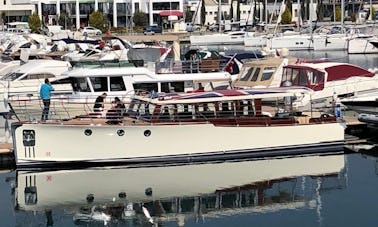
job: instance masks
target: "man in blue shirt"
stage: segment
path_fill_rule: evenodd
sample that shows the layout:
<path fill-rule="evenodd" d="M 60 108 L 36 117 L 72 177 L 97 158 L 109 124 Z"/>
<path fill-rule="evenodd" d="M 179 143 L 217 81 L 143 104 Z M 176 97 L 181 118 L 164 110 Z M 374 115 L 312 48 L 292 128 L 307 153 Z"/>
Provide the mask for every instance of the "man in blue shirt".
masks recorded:
<path fill-rule="evenodd" d="M 51 95 L 51 91 L 54 91 L 54 89 L 51 85 L 49 81 L 46 77 L 45 82 L 41 87 L 40 90 L 40 96 L 42 100 L 44 105 L 44 109 L 43 110 L 41 119 L 42 121 L 46 121 L 48 118 L 50 103 Z"/>

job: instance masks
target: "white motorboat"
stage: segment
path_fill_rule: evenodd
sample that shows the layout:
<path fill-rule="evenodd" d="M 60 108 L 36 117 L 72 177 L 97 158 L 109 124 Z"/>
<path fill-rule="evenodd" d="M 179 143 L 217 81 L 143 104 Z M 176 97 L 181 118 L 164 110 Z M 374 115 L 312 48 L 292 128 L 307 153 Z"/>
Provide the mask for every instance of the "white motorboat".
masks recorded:
<path fill-rule="evenodd" d="M 322 26 L 314 31 L 312 35 L 313 43 L 313 48 L 316 52 L 317 50 L 324 51 L 339 51 L 348 49 L 348 40 L 356 36 L 359 32 L 359 28 L 354 27 L 352 28 L 346 28 L 343 26 Z"/>
<path fill-rule="evenodd" d="M 51 120 L 42 123 L 30 122 L 12 123 L 12 135 L 17 167 L 55 166 L 71 164 L 85 164 L 94 165 L 116 163 L 141 163 L 195 161 L 216 160 L 225 158 L 278 156 L 292 154 L 305 154 L 317 152 L 328 152 L 338 150 L 344 146 L 344 123 L 332 116 L 324 115 L 316 117 L 292 113 L 293 109 L 288 102 L 283 101 L 289 97 L 294 97 L 304 91 L 289 89 L 278 88 L 274 89 L 242 90 L 222 90 L 209 92 L 165 94 L 148 94 L 135 96 L 130 103 L 126 116 L 114 114 L 114 109 L 106 120 L 98 116 L 94 118 L 83 117 L 65 120 Z M 112 147 L 111 151 L 107 148 Z"/>
<path fill-rule="evenodd" d="M 194 35 L 190 35 L 190 42 L 192 46 L 199 46 L 218 45 L 244 45 L 244 43 L 245 37 L 249 36 L 253 36 L 253 34 L 245 31 L 231 31 L 229 32 L 221 33 Z"/>
<path fill-rule="evenodd" d="M 322 61 L 317 62 L 313 62 L 294 64 L 289 65 L 284 67 L 281 86 L 303 86 L 312 90 L 312 92 L 295 101 L 296 106 L 308 109 L 310 106 L 320 108 L 331 107 L 336 98 L 339 97 L 353 96 L 357 94 L 370 93 L 376 90 L 378 86 L 378 75 L 376 71 L 372 70 L 368 70 L 352 64 L 336 62 Z"/>
<path fill-rule="evenodd" d="M 247 47 L 263 47 L 267 46 L 267 35 L 263 34 L 258 34 L 250 32 L 249 34 L 244 37 L 244 46 Z"/>
<path fill-rule="evenodd" d="M 345 98 L 340 100 L 342 104 L 346 106 L 347 108 L 356 112 L 359 114 L 358 119 L 362 122 L 370 123 L 376 125 L 378 124 L 378 92 L 374 92 L 372 93 L 359 95 L 352 97 Z"/>
<path fill-rule="evenodd" d="M 360 35 L 353 38 L 349 39 L 348 44 L 348 54 L 374 54 L 378 53 L 378 39 L 376 36 L 372 35 Z"/>
<path fill-rule="evenodd" d="M 285 48 L 289 50 L 311 50 L 313 49 L 313 45 L 312 38 L 311 34 L 298 34 L 294 33 L 296 34 L 276 34 L 275 36 L 267 38 L 267 47 L 270 49 L 281 49 Z"/>
<path fill-rule="evenodd" d="M 233 84 L 234 87 L 250 88 L 269 87 L 305 87 L 312 91 L 294 101 L 295 105 L 303 110 L 311 108 L 326 108 L 331 107 L 335 96 L 339 97 L 354 96 L 355 94 L 368 93 L 375 91 L 378 86 L 378 75 L 375 69 L 368 70 L 352 64 L 328 61 L 324 60 L 315 61 L 298 59 L 272 58 L 265 60 L 256 61 L 244 64 L 242 70 Z"/>
<path fill-rule="evenodd" d="M 327 34 L 323 35 L 319 34 L 320 35 L 313 35 L 313 47 L 314 51 L 331 51 L 347 50 L 348 48 L 348 41 L 351 37 L 345 34 Z"/>
<path fill-rule="evenodd" d="M 0 96 L 2 97 L 0 103 L 0 114 L 7 114 L 9 111 L 8 103 L 8 99 L 13 98 L 17 98 L 18 100 L 33 96 L 39 97 L 39 91 L 40 87 L 44 82 L 45 78 L 48 78 L 52 82 L 58 79 L 61 79 L 62 72 L 68 71 L 71 66 L 69 62 L 57 60 L 41 59 L 37 59 L 33 60 L 30 60 L 26 63 L 21 65 L 17 68 L 0 79 Z M 60 84 L 55 87 L 55 92 L 61 94 L 67 94 L 72 93 L 72 87 L 68 84 Z"/>
<path fill-rule="evenodd" d="M 98 96 L 107 92 L 106 105 L 111 106 L 111 101 L 116 97 L 120 98 L 125 104 L 129 103 L 132 96 L 137 92 L 142 91 L 160 93 L 194 92 L 198 90 L 203 90 L 207 91 L 217 89 L 218 86 L 228 86 L 236 76 L 224 71 L 210 70 L 207 65 L 207 61 L 185 62 L 189 64 L 181 64 L 169 69 L 163 71 L 167 73 L 155 73 L 160 70 L 153 67 L 135 67 L 132 63 L 111 61 L 109 62 L 96 62 L 92 64 L 84 61 L 82 65 L 76 64 L 75 68 L 66 72 L 61 76 L 62 80 L 56 80 L 51 83 L 54 86 L 70 85 L 72 93 L 62 96 L 61 93 L 54 95 L 51 100 L 52 114 L 66 119 L 78 115 L 89 114 L 93 111 L 92 106 Z M 14 111 L 25 113 L 17 116 L 22 120 L 40 119 L 41 113 L 41 108 L 42 104 L 37 93 L 21 99 L 17 96 L 10 97 L 9 101 L 12 105 Z M 210 60 L 210 65 L 214 65 L 212 62 L 216 60 Z M 219 70 L 219 59 L 218 62 L 218 70 Z"/>

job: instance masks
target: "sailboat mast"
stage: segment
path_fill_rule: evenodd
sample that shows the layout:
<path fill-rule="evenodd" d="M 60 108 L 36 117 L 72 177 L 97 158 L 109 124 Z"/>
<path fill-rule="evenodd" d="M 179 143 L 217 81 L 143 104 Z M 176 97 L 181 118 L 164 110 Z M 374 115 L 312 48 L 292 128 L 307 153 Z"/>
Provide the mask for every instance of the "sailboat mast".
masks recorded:
<path fill-rule="evenodd" d="M 218 30 L 220 33 L 222 28 L 221 27 L 221 17 L 222 13 L 221 6 L 221 0 L 218 0 L 218 22 L 219 28 Z"/>
<path fill-rule="evenodd" d="M 344 28 L 344 12 L 345 8 L 344 4 L 344 0 L 341 0 L 341 23 L 343 30 Z"/>
<path fill-rule="evenodd" d="M 301 19 L 301 4 L 300 0 L 298 0 L 297 3 L 298 4 L 297 7 L 297 30 L 300 31 Z"/>

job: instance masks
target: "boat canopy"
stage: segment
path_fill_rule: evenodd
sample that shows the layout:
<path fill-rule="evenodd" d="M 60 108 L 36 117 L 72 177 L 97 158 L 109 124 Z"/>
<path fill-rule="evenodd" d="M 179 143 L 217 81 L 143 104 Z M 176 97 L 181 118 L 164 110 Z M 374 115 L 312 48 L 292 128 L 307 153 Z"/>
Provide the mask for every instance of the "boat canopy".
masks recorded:
<path fill-rule="evenodd" d="M 311 90 L 303 88 L 295 88 L 291 87 L 290 89 L 286 88 L 258 89 L 253 89 L 249 90 L 245 89 L 239 90 L 221 90 L 205 92 L 180 93 L 172 94 L 167 94 L 163 93 L 157 94 L 152 94 L 136 95 L 133 99 L 143 100 L 143 101 L 158 105 L 176 104 L 191 103 L 214 102 L 221 101 L 244 100 L 253 99 L 261 99 L 278 98 L 291 97 L 302 96 L 303 94 L 311 92 Z"/>

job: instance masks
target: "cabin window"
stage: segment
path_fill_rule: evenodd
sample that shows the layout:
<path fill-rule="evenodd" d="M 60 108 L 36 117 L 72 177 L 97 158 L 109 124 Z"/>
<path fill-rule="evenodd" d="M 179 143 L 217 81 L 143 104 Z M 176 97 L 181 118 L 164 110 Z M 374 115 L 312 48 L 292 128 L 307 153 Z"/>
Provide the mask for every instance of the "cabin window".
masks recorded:
<path fill-rule="evenodd" d="M 260 75 L 260 71 L 261 69 L 260 68 L 256 68 L 256 69 L 251 79 L 251 81 L 257 81 L 258 77 L 259 73 Z"/>
<path fill-rule="evenodd" d="M 39 79 L 51 78 L 55 77 L 54 75 L 50 74 L 30 74 L 25 77 L 21 79 L 23 80 Z"/>
<path fill-rule="evenodd" d="M 87 79 L 85 78 L 74 78 L 72 81 L 72 83 L 73 91 L 82 92 L 90 92 L 90 88 L 87 82 Z"/>
<path fill-rule="evenodd" d="M 162 121 L 165 121 L 173 119 L 173 118 L 175 111 L 174 105 L 163 105 L 165 106 L 161 106 L 161 109 L 159 114 L 158 119 Z"/>
<path fill-rule="evenodd" d="M 198 105 L 198 109 L 199 117 L 210 118 L 214 118 L 215 116 L 215 107 L 214 103 L 201 103 Z"/>
<path fill-rule="evenodd" d="M 309 79 L 311 85 L 317 85 L 323 83 L 323 79 L 324 75 L 323 73 L 319 72 L 308 71 L 308 75 Z"/>
<path fill-rule="evenodd" d="M 122 77 L 110 77 L 110 91 L 124 91 L 126 90 L 124 82 Z"/>
<path fill-rule="evenodd" d="M 282 77 L 282 81 L 290 81 L 290 75 L 291 69 L 289 68 L 284 68 L 283 76 Z"/>
<path fill-rule="evenodd" d="M 159 92 L 158 89 L 158 84 L 156 83 L 137 83 L 133 84 L 134 91 L 135 90 L 139 90 L 152 92 L 151 91 Z"/>
<path fill-rule="evenodd" d="M 222 117 L 224 117 L 233 116 L 234 114 L 233 106 L 232 103 L 228 102 L 222 102 L 220 103 L 219 104 L 219 110 L 218 115 Z"/>
<path fill-rule="evenodd" d="M 10 73 L 8 74 L 2 78 L 4 79 L 2 80 L 8 80 L 12 81 L 15 80 L 25 74 L 21 73 Z"/>
<path fill-rule="evenodd" d="M 165 93 L 176 92 L 184 92 L 184 82 L 165 82 L 161 83 L 161 92 L 167 92 Z"/>
<path fill-rule="evenodd" d="M 179 119 L 179 120 L 188 119 L 192 119 L 194 110 L 194 106 L 193 105 L 185 104 L 178 104 L 176 108 L 177 108 L 177 115 Z"/>
<path fill-rule="evenodd" d="M 254 69 L 255 68 L 250 68 L 245 70 L 246 72 L 241 78 L 240 80 L 243 81 L 249 81 L 249 79 Z"/>
<path fill-rule="evenodd" d="M 90 80 L 92 84 L 94 92 L 97 92 L 108 91 L 107 81 L 107 77 L 93 77 L 91 78 L 90 79 Z"/>
<path fill-rule="evenodd" d="M 254 103 L 250 100 L 240 100 L 238 104 L 237 102 L 236 109 L 236 113 L 239 115 L 243 115 L 245 116 L 252 115 L 256 114 L 254 112 Z"/>
<path fill-rule="evenodd" d="M 145 119 L 150 119 L 154 110 L 156 106 L 153 104 L 144 102 L 137 100 L 136 102 L 135 100 L 131 102 L 127 111 L 127 113 L 129 116 L 136 117 L 141 117 Z"/>
<path fill-rule="evenodd" d="M 277 69 L 275 68 L 277 67 L 266 67 L 263 72 L 261 79 L 261 81 L 264 81 L 269 80 L 273 77 L 272 76 Z"/>
<path fill-rule="evenodd" d="M 299 81 L 298 85 L 305 86 L 308 84 L 307 75 L 306 76 L 307 71 L 305 70 L 301 70 L 299 73 Z"/>

